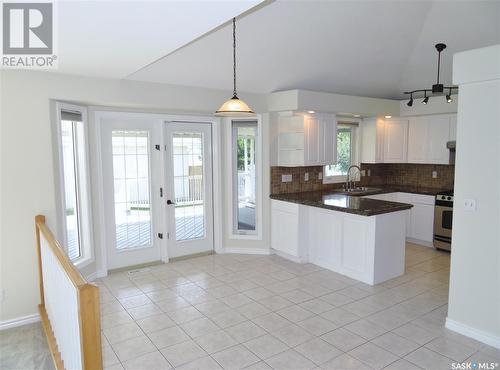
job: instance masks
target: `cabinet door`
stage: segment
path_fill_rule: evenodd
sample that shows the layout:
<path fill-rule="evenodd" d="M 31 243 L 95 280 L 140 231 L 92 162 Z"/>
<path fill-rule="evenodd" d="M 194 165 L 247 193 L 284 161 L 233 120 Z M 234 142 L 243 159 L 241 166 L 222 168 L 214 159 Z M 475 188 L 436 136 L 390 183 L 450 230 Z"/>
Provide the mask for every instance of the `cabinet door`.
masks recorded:
<path fill-rule="evenodd" d="M 410 237 L 416 239 L 428 242 L 432 242 L 433 238 L 434 206 L 426 204 L 414 204 L 414 206 L 411 210 L 411 226 Z"/>
<path fill-rule="evenodd" d="M 312 165 L 321 163 L 321 151 L 322 147 L 321 134 L 321 119 L 316 117 L 309 116 L 305 118 L 304 126 L 305 136 L 305 158 L 304 163 Z"/>
<path fill-rule="evenodd" d="M 408 163 L 426 163 L 427 151 L 428 123 L 428 119 L 424 117 L 414 117 L 409 119 L 408 142 Z"/>
<path fill-rule="evenodd" d="M 455 114 L 450 116 L 450 120 L 449 125 L 450 123 L 449 137 L 449 141 L 455 141 L 456 139 L 457 121 L 457 115 Z"/>
<path fill-rule="evenodd" d="M 298 206 L 293 204 L 283 204 L 283 202 L 276 201 L 272 201 L 271 224 L 271 244 L 274 249 L 296 257 L 298 256 Z"/>
<path fill-rule="evenodd" d="M 389 120 L 384 123 L 384 163 L 405 163 L 407 160 L 407 150 L 408 128 L 408 120 Z"/>
<path fill-rule="evenodd" d="M 322 153 L 321 164 L 326 165 L 332 164 L 336 163 L 337 159 L 337 123 L 335 117 L 327 117 L 322 120 L 322 131 L 323 129 L 322 138 Z"/>
<path fill-rule="evenodd" d="M 431 116 L 428 123 L 427 150 L 428 154 L 427 163 L 438 164 L 449 164 L 449 151 L 446 146 L 447 141 L 449 141 L 450 131 L 450 116 Z"/>

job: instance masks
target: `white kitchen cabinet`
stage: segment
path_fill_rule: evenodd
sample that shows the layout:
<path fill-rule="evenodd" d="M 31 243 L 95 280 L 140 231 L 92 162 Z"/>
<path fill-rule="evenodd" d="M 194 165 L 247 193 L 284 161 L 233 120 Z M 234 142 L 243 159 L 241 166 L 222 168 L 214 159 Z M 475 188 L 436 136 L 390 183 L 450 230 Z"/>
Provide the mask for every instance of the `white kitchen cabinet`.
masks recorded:
<path fill-rule="evenodd" d="M 360 124 L 360 163 L 383 163 L 383 146 L 384 126 L 384 122 L 382 119 L 372 118 L 365 118 Z"/>
<path fill-rule="evenodd" d="M 314 114 L 312 115 L 294 115 L 280 116 L 278 124 L 278 158 L 277 165 L 285 166 L 328 165 L 336 162 L 336 131 L 337 123 L 335 115 L 331 114 Z"/>
<path fill-rule="evenodd" d="M 300 212 L 301 205 L 293 203 L 275 200 L 271 200 L 271 244 L 272 248 L 283 256 L 297 262 L 303 262 L 307 261 L 307 243 L 305 240 L 306 236 L 304 228 L 306 221 L 307 213 Z"/>
<path fill-rule="evenodd" d="M 449 141 L 456 141 L 457 120 L 457 115 L 455 114 L 450 116 L 450 122 L 449 137 Z"/>
<path fill-rule="evenodd" d="M 425 117 L 411 117 L 409 120 L 408 145 L 408 163 L 426 163 L 427 157 L 427 150 L 428 126 L 428 119 Z"/>
<path fill-rule="evenodd" d="M 408 145 L 408 163 L 443 164 L 449 164 L 449 151 L 445 143 L 456 139 L 456 115 L 428 115 L 430 116 L 412 117 L 409 120 Z"/>
<path fill-rule="evenodd" d="M 404 119 L 389 119 L 384 121 L 383 154 L 383 163 L 406 163 L 407 161 L 408 120 Z"/>
<path fill-rule="evenodd" d="M 390 201 L 394 201 L 402 203 L 412 204 L 413 206 L 410 210 L 406 211 L 406 236 L 407 240 L 420 245 L 428 246 L 432 246 L 433 238 L 434 206 L 435 199 L 434 196 L 418 194 L 398 192 L 399 193 L 389 193 L 365 196 L 367 198 Z"/>

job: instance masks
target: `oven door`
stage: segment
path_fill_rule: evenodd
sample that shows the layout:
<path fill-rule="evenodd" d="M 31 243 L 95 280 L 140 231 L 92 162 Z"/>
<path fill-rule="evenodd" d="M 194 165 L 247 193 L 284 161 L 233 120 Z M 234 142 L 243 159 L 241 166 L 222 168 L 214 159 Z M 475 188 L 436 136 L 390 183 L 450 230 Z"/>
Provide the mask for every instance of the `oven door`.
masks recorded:
<path fill-rule="evenodd" d="M 438 248 L 450 250 L 451 240 L 452 234 L 452 230 L 453 208 L 448 206 L 438 205 L 435 206 L 434 229 L 434 245 Z"/>

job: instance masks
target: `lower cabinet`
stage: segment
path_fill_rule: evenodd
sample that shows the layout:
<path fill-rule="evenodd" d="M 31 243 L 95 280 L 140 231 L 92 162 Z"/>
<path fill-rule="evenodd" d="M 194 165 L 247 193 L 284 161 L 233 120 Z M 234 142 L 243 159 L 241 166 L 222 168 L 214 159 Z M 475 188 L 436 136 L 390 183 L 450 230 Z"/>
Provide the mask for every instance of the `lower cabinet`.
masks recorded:
<path fill-rule="evenodd" d="M 412 204 L 414 206 L 407 211 L 406 222 L 406 236 L 408 240 L 417 244 L 427 246 L 432 246 L 433 244 L 434 207 L 434 196 L 400 192 L 396 193 L 389 193 L 366 196 L 367 198 Z"/>
<path fill-rule="evenodd" d="M 306 238 L 304 227 L 307 222 L 306 218 L 308 213 L 299 211 L 302 206 L 293 203 L 271 200 L 271 224 L 272 226 L 271 241 L 272 248 L 276 251 L 283 254 L 284 256 L 297 262 L 306 262 L 308 257 Z"/>
<path fill-rule="evenodd" d="M 272 247 L 277 254 L 297 262 L 309 262 L 371 285 L 376 284 L 404 274 L 405 247 L 405 234 L 404 230 L 405 214 L 401 211 L 371 216 L 364 216 L 320 208 L 273 200 L 271 200 L 271 239 Z"/>

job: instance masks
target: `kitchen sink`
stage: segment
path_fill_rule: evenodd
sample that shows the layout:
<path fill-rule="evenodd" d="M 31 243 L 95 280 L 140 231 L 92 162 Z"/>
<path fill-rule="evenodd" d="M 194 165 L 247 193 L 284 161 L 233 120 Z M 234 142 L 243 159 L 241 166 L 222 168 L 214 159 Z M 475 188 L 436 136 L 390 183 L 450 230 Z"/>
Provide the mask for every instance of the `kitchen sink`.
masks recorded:
<path fill-rule="evenodd" d="M 335 192 L 343 194 L 352 195 L 359 195 L 375 193 L 380 191 L 383 189 L 372 187 L 356 187 L 348 190 L 342 189 L 335 190 Z"/>

